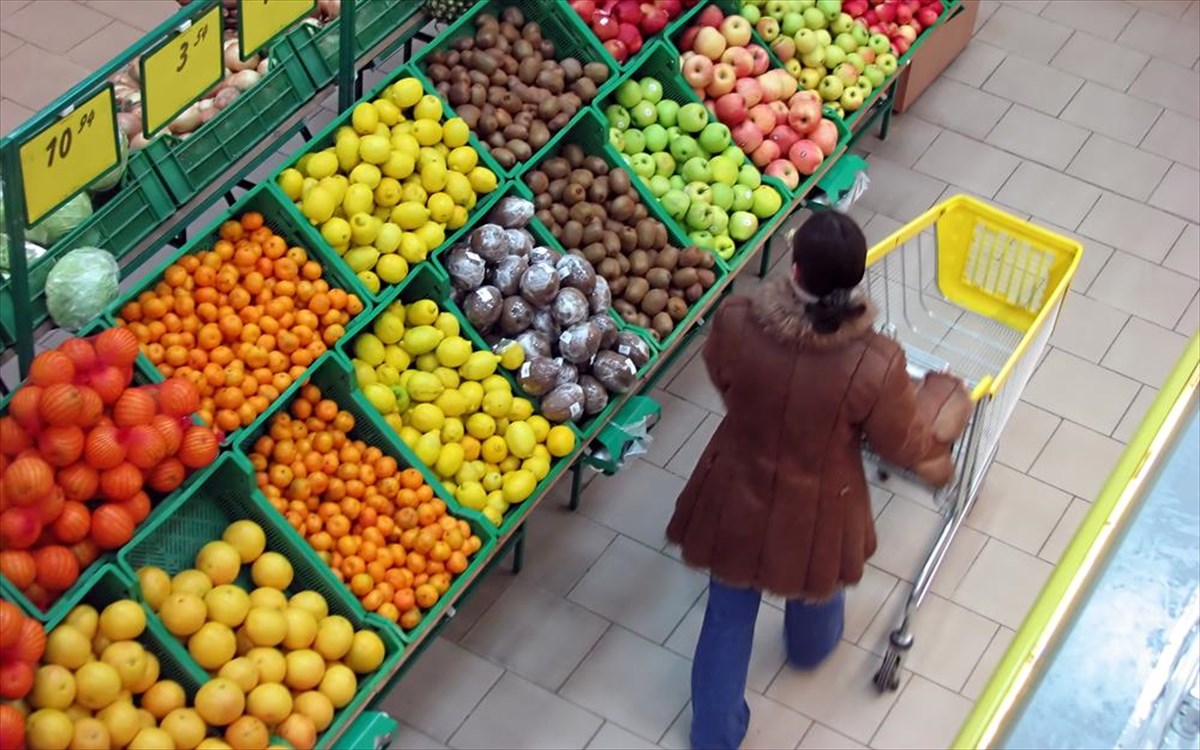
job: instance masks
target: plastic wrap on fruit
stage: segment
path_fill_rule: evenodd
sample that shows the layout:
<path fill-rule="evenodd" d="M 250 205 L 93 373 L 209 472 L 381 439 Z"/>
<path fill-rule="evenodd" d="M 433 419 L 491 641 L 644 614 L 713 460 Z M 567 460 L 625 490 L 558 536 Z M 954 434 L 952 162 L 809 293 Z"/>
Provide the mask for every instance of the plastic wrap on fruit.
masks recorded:
<path fill-rule="evenodd" d="M 638 369 L 646 365 L 650 359 L 651 353 L 648 343 L 634 332 L 630 331 L 621 331 L 616 334 L 615 347 L 604 347 L 614 349 L 617 353 L 628 357 Z"/>
<path fill-rule="evenodd" d="M 483 224 L 472 231 L 469 236 L 469 248 L 490 264 L 496 264 L 508 255 L 507 244 L 504 228 L 496 224 Z"/>
<path fill-rule="evenodd" d="M 553 265 L 541 263 L 531 263 L 530 267 L 523 273 L 520 284 L 521 293 L 530 303 L 539 308 L 548 306 L 553 301 L 559 290 L 559 280 Z"/>
<path fill-rule="evenodd" d="M 556 387 L 567 384 L 577 383 L 580 375 L 578 367 L 566 360 L 562 356 L 554 358 L 559 367 L 559 374 L 555 385 Z"/>
<path fill-rule="evenodd" d="M 608 391 L 593 375 L 585 375 L 580 377 L 579 384 L 583 390 L 585 397 L 584 409 L 586 415 L 590 416 L 600 413 L 608 405 Z"/>
<path fill-rule="evenodd" d="M 559 338 L 559 351 L 562 357 L 574 364 L 588 363 L 598 352 L 602 335 L 598 327 L 587 320 L 574 325 L 563 331 Z"/>
<path fill-rule="evenodd" d="M 526 199 L 513 196 L 508 196 L 501 199 L 489 214 L 489 220 L 498 223 L 505 229 L 520 228 L 526 226 L 533 217 L 535 210 L 534 204 Z"/>
<path fill-rule="evenodd" d="M 489 282 L 495 286 L 506 296 L 519 294 L 521 277 L 529 266 L 528 258 L 522 256 L 508 255 L 488 271 Z"/>
<path fill-rule="evenodd" d="M 561 286 L 576 289 L 585 295 L 591 295 L 597 283 L 597 276 L 591 264 L 583 257 L 573 254 L 568 254 L 559 259 L 556 266 Z"/>
<path fill-rule="evenodd" d="M 548 358 L 553 356 L 552 339 L 544 333 L 534 330 L 527 330 L 517 335 L 516 339 L 524 351 L 527 360 L 542 357 Z"/>
<path fill-rule="evenodd" d="M 561 255 L 553 250 L 544 246 L 537 246 L 531 250 L 528 257 L 530 265 L 539 264 L 547 264 L 554 267 Z"/>
<path fill-rule="evenodd" d="M 567 383 L 557 387 L 543 397 L 540 401 L 539 407 L 541 412 L 546 419 L 559 423 L 578 420 L 585 414 L 585 395 L 582 387 L 576 383 Z"/>
<path fill-rule="evenodd" d="M 504 299 L 499 321 L 499 326 L 502 333 L 507 336 L 516 336 L 528 330 L 532 324 L 535 310 L 524 298 L 514 294 Z"/>
<path fill-rule="evenodd" d="M 612 301 L 611 290 L 607 280 L 601 276 L 597 276 L 594 287 L 589 296 L 590 309 L 593 314 L 600 314 L 605 313 L 612 308 Z"/>
<path fill-rule="evenodd" d="M 532 359 L 527 359 L 518 370 L 517 375 L 518 384 L 526 393 L 532 396 L 540 396 L 552 390 L 558 383 L 560 364 L 556 360 L 546 357 L 537 357 Z"/>
<path fill-rule="evenodd" d="M 532 250 L 534 246 L 534 240 L 531 234 L 525 229 L 506 229 L 504 231 L 506 252 L 510 255 L 521 256 L 527 256 Z"/>
<path fill-rule="evenodd" d="M 466 295 L 463 304 L 463 309 L 468 321 L 480 331 L 486 333 L 501 317 L 503 305 L 503 296 L 497 288 L 489 286 L 482 286 Z"/>
<path fill-rule="evenodd" d="M 555 320 L 560 326 L 568 327 L 584 321 L 588 317 L 589 309 L 589 304 L 584 293 L 577 289 L 568 287 L 560 289 L 551 307 L 551 311 Z"/>
<path fill-rule="evenodd" d="M 467 291 L 474 290 L 483 284 L 485 279 L 487 266 L 484 259 L 465 245 L 457 245 L 448 252 L 446 263 L 446 268 L 456 289 Z"/>
<path fill-rule="evenodd" d="M 615 344 L 619 330 L 615 321 L 608 313 L 590 316 L 589 321 L 601 334 L 599 349 L 610 349 Z"/>
<path fill-rule="evenodd" d="M 556 340 L 561 333 L 562 329 L 557 323 L 552 313 L 549 308 L 535 309 L 532 324 L 532 328 L 546 335 L 552 340 Z"/>
<path fill-rule="evenodd" d="M 634 384 L 638 368 L 630 357 L 611 351 L 602 351 L 597 354 L 592 364 L 592 373 L 610 392 L 619 393 L 627 392 Z"/>

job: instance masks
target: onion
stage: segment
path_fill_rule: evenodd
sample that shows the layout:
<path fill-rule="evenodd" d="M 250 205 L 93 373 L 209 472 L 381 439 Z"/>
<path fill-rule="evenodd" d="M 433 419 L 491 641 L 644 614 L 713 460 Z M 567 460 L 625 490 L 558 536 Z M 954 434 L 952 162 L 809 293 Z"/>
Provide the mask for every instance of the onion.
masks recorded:
<path fill-rule="evenodd" d="M 135 135 L 141 132 L 142 126 L 142 119 L 139 113 L 121 112 L 116 115 L 117 122 L 120 129 L 127 137 L 132 139 Z"/>
<path fill-rule="evenodd" d="M 139 131 L 135 135 L 130 138 L 130 150 L 139 150 L 147 146 L 149 142 L 144 136 L 139 127 Z"/>
<path fill-rule="evenodd" d="M 136 84 L 140 84 L 140 59 L 134 59 L 128 64 L 124 70 L 124 74 Z"/>
<path fill-rule="evenodd" d="M 257 72 L 261 75 L 265 75 L 268 71 L 270 67 L 270 59 L 264 58 L 257 67 Z"/>
<path fill-rule="evenodd" d="M 225 42 L 224 49 L 224 64 L 226 68 L 235 73 L 257 67 L 260 61 L 260 55 L 255 55 L 245 61 L 240 60 L 238 49 L 238 43 L 236 39 L 231 39 Z"/>
<path fill-rule="evenodd" d="M 340 0 L 319 0 L 318 4 L 321 14 L 327 19 L 334 19 L 338 17 L 340 13 Z"/>
<path fill-rule="evenodd" d="M 240 96 L 241 91 L 235 87 L 231 86 L 223 89 L 211 100 L 215 109 L 220 110 L 226 107 Z"/>
<path fill-rule="evenodd" d="M 191 106 L 186 109 L 170 124 L 169 128 L 171 132 L 177 135 L 191 132 L 197 128 L 202 122 L 202 117 L 201 110 L 198 103 Z"/>
<path fill-rule="evenodd" d="M 254 70 L 244 70 L 233 75 L 228 81 L 228 85 L 235 87 L 240 91 L 245 91 L 257 84 L 261 78 L 260 74 Z"/>

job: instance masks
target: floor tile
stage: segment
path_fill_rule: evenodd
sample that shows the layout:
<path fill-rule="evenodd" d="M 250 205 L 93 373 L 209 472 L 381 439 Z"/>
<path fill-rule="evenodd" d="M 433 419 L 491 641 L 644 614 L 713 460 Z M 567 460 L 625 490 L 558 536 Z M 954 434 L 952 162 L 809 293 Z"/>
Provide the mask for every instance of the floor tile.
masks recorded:
<path fill-rule="evenodd" d="M 488 610 L 507 590 L 516 578 L 511 572 L 511 567 L 503 566 L 491 574 L 484 576 L 472 585 L 470 597 L 450 609 L 451 615 L 441 634 L 446 639 L 459 644 L 462 639 Z"/>
<path fill-rule="evenodd" d="M 1141 143 L 1141 148 L 1194 168 L 1200 169 L 1200 139 L 1193 137 L 1200 129 L 1200 121 L 1167 109 L 1150 130 Z"/>
<path fill-rule="evenodd" d="M 942 130 L 940 127 L 927 122 L 914 115 L 909 115 L 895 122 L 903 122 L 903 127 L 895 127 L 891 129 L 886 140 L 879 141 L 874 135 L 865 136 L 861 143 L 872 156 L 868 167 L 872 172 L 877 159 L 881 158 L 905 167 L 912 167 Z"/>
<path fill-rule="evenodd" d="M 1030 471 L 1031 475 L 1087 501 L 1094 501 L 1115 466 L 1123 450 L 1122 444 L 1106 436 L 1069 421 L 1064 421 Z"/>
<path fill-rule="evenodd" d="M 122 54 L 128 48 L 137 43 L 146 33 L 121 21 L 113 21 L 101 30 L 70 49 L 64 54 L 68 59 L 89 70 L 95 70 Z"/>
<path fill-rule="evenodd" d="M 1068 27 L 1009 6 L 1003 6 L 996 11 L 978 33 L 976 37 L 995 46 L 1040 63 L 1047 63 L 1069 38 L 1073 31 Z"/>
<path fill-rule="evenodd" d="M 1020 159 L 1005 152 L 953 132 L 946 131 L 939 136 L 915 165 L 917 170 L 939 179 L 962 186 L 986 196 L 994 196 L 1020 163 Z"/>
<path fill-rule="evenodd" d="M 1101 190 L 1085 182 L 1029 161 L 1022 161 L 1012 175 L 995 196 L 996 200 L 1065 226 L 1077 227 L 1101 196 Z"/>
<path fill-rule="evenodd" d="M 0 66 L 0 85 L 4 98 L 31 110 L 39 110 L 88 76 L 88 71 L 58 55 L 43 50 L 33 44 L 25 44 L 4 58 L 4 64 Z M 36 77 L 27 75 L 29 70 L 36 70 L 40 73 Z"/>
<path fill-rule="evenodd" d="M 814 723 L 798 746 L 798 750 L 865 750 L 866 746 L 856 742 L 845 736 L 818 723 Z"/>
<path fill-rule="evenodd" d="M 1070 73 L 1030 61 L 1016 55 L 1010 55 L 1004 59 L 982 87 L 984 91 L 1019 103 L 1053 116 L 1059 115 L 1073 96 L 1083 84 L 1083 79 Z M 1029 86 L 1030 80 L 1038 80 L 1038 86 Z"/>
<path fill-rule="evenodd" d="M 662 469 L 640 460 L 633 460 L 614 476 L 600 476 L 584 491 L 580 508 L 580 512 L 595 521 L 652 547 L 659 548 L 665 541 L 665 531 L 675 506 L 675 501 L 685 483 L 683 479 Z"/>
<path fill-rule="evenodd" d="M 544 748 L 548 750 L 585 747 L 602 723 L 600 718 L 552 693 L 511 673 L 505 673 L 451 739 L 451 744 L 457 748 Z"/>
<path fill-rule="evenodd" d="M 1050 3 L 1050 0 L 999 0 L 1002 4 L 1022 10 L 1028 13 L 1036 15 L 1041 13 Z"/>
<path fill-rule="evenodd" d="M 442 638 L 438 638 L 425 650 L 393 691 L 382 699 L 381 707 L 391 715 L 401 717 L 417 729 L 438 741 L 446 742 L 502 675 L 503 669 Z"/>
<path fill-rule="evenodd" d="M 652 440 L 648 452 L 641 459 L 663 468 L 703 421 L 707 411 L 664 390 L 656 389 L 651 395 L 662 407 L 661 418 L 651 431 Z"/>
<path fill-rule="evenodd" d="M 1200 118 L 1200 73 L 1157 58 L 1153 57 L 1130 87 L 1129 93 L 1192 118 Z"/>
<path fill-rule="evenodd" d="M 955 592 L 953 601 L 990 619 L 1012 628 L 1018 627 L 1031 607 L 1053 567 L 1034 556 L 1011 547 L 995 539 L 990 539 Z"/>
<path fill-rule="evenodd" d="M 1197 36 L 1195 28 L 1169 19 L 1157 13 L 1141 10 L 1134 17 L 1119 36 L 1117 42 L 1126 47 L 1140 51 L 1185 67 L 1191 67 L 1200 55 L 1200 40 Z"/>
<path fill-rule="evenodd" d="M 938 749 L 946 747 L 953 741 L 971 709 L 971 702 L 958 695 L 916 675 L 908 684 L 890 713 L 872 740 L 871 747 L 881 749 L 914 750 L 920 748 Z"/>
<path fill-rule="evenodd" d="M 1200 327 L 1200 294 L 1193 297 L 1192 301 L 1181 316 L 1175 328 L 1176 332 L 1182 333 L 1189 336 L 1195 334 Z"/>
<path fill-rule="evenodd" d="M 1091 504 L 1078 498 L 1072 498 L 1071 502 L 1063 513 L 1052 533 L 1038 553 L 1039 557 L 1053 564 L 1057 564 L 1063 553 L 1074 537 L 1084 518 L 1090 510 Z"/>
<path fill-rule="evenodd" d="M 1158 390 L 1144 385 L 1129 408 L 1111 437 L 1116 441 L 1127 444 L 1131 440 L 1143 421 L 1158 394 Z"/>
<path fill-rule="evenodd" d="M 746 736 L 740 746 L 741 750 L 772 750 L 795 747 L 813 724 L 812 720 L 770 699 L 753 692 L 747 692 L 746 699 L 751 711 L 750 721 Z M 692 717 L 692 708 L 690 703 L 679 716 L 660 743 L 661 747 L 671 750 L 686 750 L 691 747 L 689 736 Z"/>
<path fill-rule="evenodd" d="M 1131 145 L 1137 145 L 1147 134 L 1164 110 L 1160 107 L 1143 100 L 1092 81 L 1087 81 L 1067 106 L 1060 117 L 1064 120 Z"/>
<path fill-rule="evenodd" d="M 1050 3 L 1041 13 L 1042 17 L 1050 19 L 1104 39 L 1115 40 L 1137 11 L 1133 8 L 1120 0 L 1092 0 L 1086 3 L 1081 3 L 1074 0 L 1067 0 Z"/>
<path fill-rule="evenodd" d="M 1100 242 L 1093 238 L 1084 236 L 1070 229 L 1056 225 L 1051 222 L 1043 222 L 1046 228 L 1063 235 L 1080 243 L 1083 249 L 1081 260 L 1071 282 L 1070 289 L 1081 294 L 1086 294 L 1094 280 L 1098 276 L 1112 254 L 1112 248 Z"/>
<path fill-rule="evenodd" d="M 982 28 L 1001 5 L 1000 0 L 980 0 L 978 13 L 971 33 L 976 34 Z"/>
<path fill-rule="evenodd" d="M 1138 387 L 1135 381 L 1068 353 L 1052 348 L 1027 385 L 1023 397 L 1029 403 L 1108 435 L 1116 426 L 1124 412 L 1135 396 Z"/>
<path fill-rule="evenodd" d="M 589 750 L 657 750 L 658 746 L 611 722 L 606 722 L 592 739 L 588 746 Z"/>
<path fill-rule="evenodd" d="M 0 3 L 0 18 L 6 19 L 14 14 L 29 4 L 33 0 L 7 0 Z"/>
<path fill-rule="evenodd" d="M 1089 295 L 1120 309 L 1134 314 L 1164 326 L 1171 326 L 1177 323 L 1200 286 L 1195 279 L 1189 278 L 1122 252 L 1116 251 L 1090 289 Z"/>
<path fill-rule="evenodd" d="M 1163 384 L 1186 347 L 1188 338 L 1133 316 L 1123 329 L 1102 362 L 1104 366 L 1152 387 L 1159 387 Z"/>
<path fill-rule="evenodd" d="M 904 225 L 901 222 L 881 213 L 873 216 L 869 222 L 862 227 L 867 242 L 868 248 L 882 241 Z M 912 215 L 914 217 L 920 213 Z"/>
<path fill-rule="evenodd" d="M 961 581 L 973 564 L 989 537 L 964 524 L 958 529 L 934 577 L 930 590 L 934 593 L 945 598 L 951 597 Z M 929 539 L 931 545 L 934 539 Z"/>
<path fill-rule="evenodd" d="M 705 576 L 681 563 L 624 537 L 618 537 L 571 593 L 569 598 L 574 602 L 657 643 L 665 642 L 708 583 Z"/>
<path fill-rule="evenodd" d="M 988 135 L 985 142 L 1015 154 L 1060 170 L 1066 167 L 1090 134 L 1087 130 L 1015 103 Z"/>
<path fill-rule="evenodd" d="M 543 503 L 531 517 L 527 525 L 526 560 L 521 575 L 550 591 L 565 596 L 578 582 L 616 537 L 615 532 L 591 520 L 581 513 Z"/>
<path fill-rule="evenodd" d="M 859 642 L 897 585 L 898 579 L 894 576 L 881 570 L 873 565 L 868 564 L 865 568 L 863 577 L 858 584 L 847 588 L 843 637 L 850 642 Z"/>
<path fill-rule="evenodd" d="M 0 136 L 6 135 L 34 115 L 35 111 L 6 98 L 0 98 Z"/>
<path fill-rule="evenodd" d="M 872 677 L 879 665 L 879 657 L 853 644 L 843 641 L 820 667 L 812 671 L 802 671 L 784 667 L 766 692 L 768 697 L 859 742 L 868 742 L 895 702 L 897 694 L 893 692 L 881 694 L 872 686 Z M 906 683 L 910 675 L 905 671 L 901 676 L 901 688 Z"/>
<path fill-rule="evenodd" d="M 943 71 L 943 75 L 972 87 L 980 87 L 999 65 L 1006 55 L 1004 50 L 974 38 L 959 54 L 957 58 Z"/>
<path fill-rule="evenodd" d="M 393 750 L 445 750 L 446 746 L 423 733 L 405 724 L 401 723 L 395 733 L 395 737 L 389 746 Z"/>
<path fill-rule="evenodd" d="M 721 414 L 725 413 L 724 403 L 719 392 L 712 383 L 698 345 L 695 355 L 681 368 L 667 386 L 669 392 L 709 411 Z"/>
<path fill-rule="evenodd" d="M 1162 262 L 1183 231 L 1185 222 L 1177 217 L 1125 197 L 1105 192 L 1078 228 L 1081 233 L 1155 263 Z"/>
<path fill-rule="evenodd" d="M 1163 262 L 1164 266 L 1194 278 L 1200 278 L 1200 226 L 1193 224 L 1188 224 L 1183 233 Z"/>
<path fill-rule="evenodd" d="M 1084 295 L 1069 291 L 1058 318 L 1051 339 L 1051 345 L 1092 362 L 1099 363 L 1128 320 L 1128 314 Z"/>
<path fill-rule="evenodd" d="M 78 2 L 71 0 L 57 0 L 51 3 L 40 2 L 30 4 L 5 19 L 5 30 L 16 37 L 45 51 L 61 55 L 91 38 L 111 22 L 111 18 Z"/>
<path fill-rule="evenodd" d="M 944 183 L 883 158 L 872 158 L 869 163 L 870 186 L 859 201 L 863 207 L 892 219 L 906 221 L 922 213 L 935 203 L 945 188 Z"/>
<path fill-rule="evenodd" d="M 951 129 L 970 137 L 984 138 L 1011 105 L 1009 101 L 948 78 L 939 78 L 928 87 L 910 111 L 925 120 L 936 125 Z"/>
<path fill-rule="evenodd" d="M 661 737 L 688 701 L 690 693 L 690 662 L 682 657 L 623 628 L 615 627 L 610 629 L 560 691 L 561 695 L 579 705 L 585 706 L 607 719 L 644 737 Z"/>
<path fill-rule="evenodd" d="M 608 621 L 534 584 L 518 578 L 478 622 L 461 642 L 464 647 L 549 690 L 556 690 L 561 686 L 609 627 Z"/>
<path fill-rule="evenodd" d="M 956 692 L 963 686 L 997 629 L 997 624 L 936 594 L 927 595 L 914 615 L 909 627 L 914 639 L 912 648 L 904 658 L 903 668 Z M 901 584 L 893 592 L 859 643 L 882 658 L 887 649 L 889 636 L 899 621 L 912 590 L 909 584 Z"/>
<path fill-rule="evenodd" d="M 869 492 L 873 519 L 878 517 L 892 497 L 894 493 L 870 483 L 867 488 Z"/>
<path fill-rule="evenodd" d="M 1015 634 L 1014 630 L 1001 626 L 993 638 L 961 692 L 963 696 L 971 700 L 977 700 L 988 683 L 1003 657 Z"/>
<path fill-rule="evenodd" d="M 1070 495 L 1001 464 L 993 464 L 983 485 L 974 506 L 965 521 L 970 527 L 1024 551 L 1037 555 L 1072 499 Z"/>
<path fill-rule="evenodd" d="M 1099 134 L 1093 134 L 1080 150 L 1067 169 L 1068 173 L 1120 194 L 1139 200 L 1148 198 L 1160 182 L 1171 165 L 1170 161 Z"/>
<path fill-rule="evenodd" d="M 1200 221 L 1200 171 L 1178 164 L 1172 164 L 1168 172 L 1150 198 L 1150 203 L 1159 208 L 1194 222 Z"/>
<path fill-rule="evenodd" d="M 1185 17 L 1193 3 L 1189 0 L 1126 0 L 1132 5 L 1173 19 L 1177 19 Z"/>
<path fill-rule="evenodd" d="M 1053 67 L 1124 92 L 1150 60 L 1147 55 L 1096 37 L 1078 30 L 1050 62 Z"/>
<path fill-rule="evenodd" d="M 871 560 L 871 564 L 900 579 L 911 581 L 916 574 L 934 538 L 940 522 L 939 514 L 904 497 L 898 495 L 892 499 L 876 521 L 876 532 L 878 540 L 878 548 Z"/>
<path fill-rule="evenodd" d="M 167 0 L 89 0 L 90 7 L 109 16 L 146 31 L 151 31 L 180 9 L 178 4 Z"/>
<path fill-rule="evenodd" d="M 786 659 L 786 650 L 784 642 L 784 612 L 764 603 L 760 607 L 756 621 L 750 668 L 747 684 L 749 689 L 759 692 L 764 692 Z M 707 603 L 707 596 L 702 596 L 692 607 L 665 643 L 666 647 L 692 661 L 699 636 Z"/>
<path fill-rule="evenodd" d="M 0 30 L 0 59 L 2 59 L 10 53 L 14 51 L 25 43 L 20 39 Z"/>
<path fill-rule="evenodd" d="M 712 438 L 723 421 L 723 416 L 709 413 L 693 434 L 683 445 L 667 465 L 667 470 L 677 476 L 684 478 L 690 477 Z"/>

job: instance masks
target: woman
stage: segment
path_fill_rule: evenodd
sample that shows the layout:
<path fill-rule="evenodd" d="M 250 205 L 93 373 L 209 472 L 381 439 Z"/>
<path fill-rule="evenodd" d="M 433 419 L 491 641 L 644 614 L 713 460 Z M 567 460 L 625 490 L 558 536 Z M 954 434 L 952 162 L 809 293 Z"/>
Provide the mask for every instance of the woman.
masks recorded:
<path fill-rule="evenodd" d="M 786 598 L 785 635 L 789 663 L 805 670 L 818 666 L 838 643 L 843 627 L 843 587 L 858 582 L 877 544 L 861 454 L 863 439 L 890 464 L 912 468 L 933 484 L 944 484 L 954 475 L 949 448 L 970 417 L 970 399 L 959 380 L 947 375 L 929 375 L 919 387 L 910 380 L 903 351 L 895 341 L 875 332 L 872 305 L 855 290 L 865 274 L 866 240 L 855 222 L 840 212 L 824 212 L 807 219 L 794 236 L 792 278 L 765 283 L 752 297 L 734 296 L 718 312 L 703 352 L 706 367 L 728 410 L 678 501 L 667 534 L 689 565 L 710 571 L 708 604 L 692 668 L 692 748 L 737 748 L 746 733 L 750 714 L 744 694 L 757 610 L 764 590 Z"/>

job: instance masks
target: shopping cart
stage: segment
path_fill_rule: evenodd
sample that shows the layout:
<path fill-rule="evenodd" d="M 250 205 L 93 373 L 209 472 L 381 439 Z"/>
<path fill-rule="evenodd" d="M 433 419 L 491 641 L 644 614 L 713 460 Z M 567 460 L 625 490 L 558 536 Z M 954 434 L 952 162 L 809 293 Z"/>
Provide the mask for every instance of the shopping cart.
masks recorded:
<path fill-rule="evenodd" d="M 921 604 L 957 530 L 969 512 L 994 457 L 1002 431 L 1048 343 L 1069 284 L 1083 251 L 1078 243 L 1018 219 L 969 196 L 956 196 L 931 209 L 870 249 L 865 283 L 883 332 L 897 339 L 904 347 L 911 377 L 918 380 L 931 371 L 949 371 L 966 381 L 974 406 L 968 427 L 953 448 L 956 470 L 954 481 L 932 493 L 942 515 L 940 528 L 917 574 L 898 626 L 890 634 L 886 654 L 873 682 L 881 692 L 898 688 L 902 658 L 912 645 L 911 619 Z M 912 475 L 881 463 L 868 449 L 866 458 L 877 466 L 883 478 L 893 473 L 916 480 Z"/>

